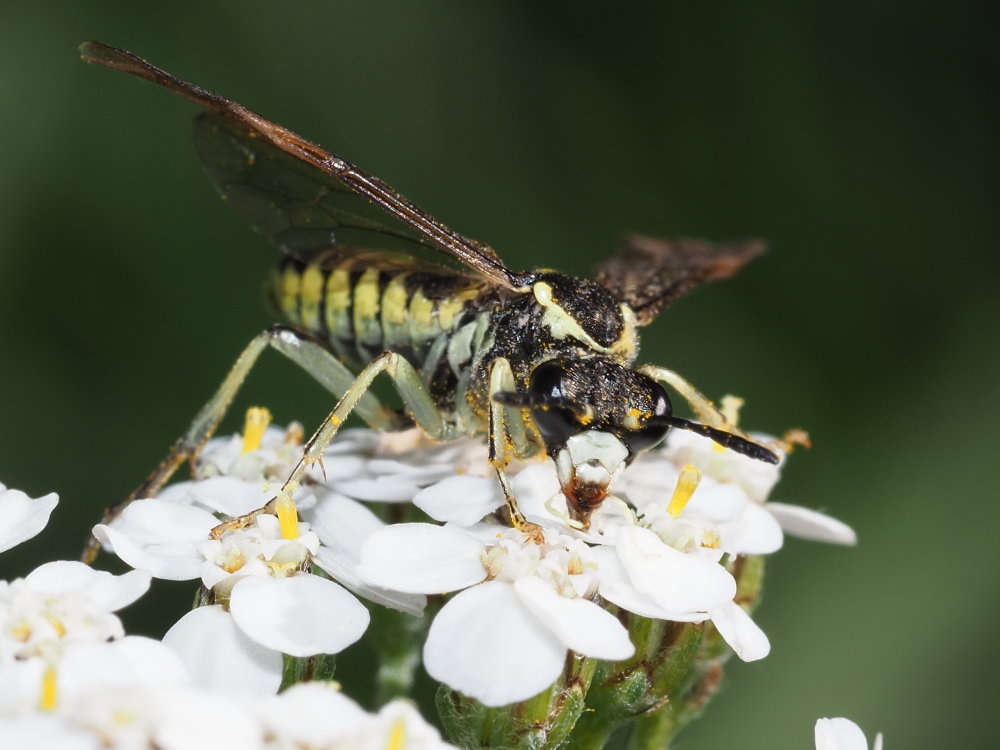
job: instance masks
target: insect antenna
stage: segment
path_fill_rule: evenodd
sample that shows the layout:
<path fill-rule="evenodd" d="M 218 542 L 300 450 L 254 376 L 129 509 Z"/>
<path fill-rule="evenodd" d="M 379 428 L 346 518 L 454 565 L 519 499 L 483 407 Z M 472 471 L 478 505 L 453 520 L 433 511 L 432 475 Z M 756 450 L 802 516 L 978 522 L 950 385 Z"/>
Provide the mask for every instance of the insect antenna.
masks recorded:
<path fill-rule="evenodd" d="M 734 434 L 679 417 L 671 416 L 661 421 L 671 426 L 691 431 L 711 439 L 718 444 L 740 454 L 772 464 L 778 464 L 780 459 L 776 454 L 760 445 Z"/>

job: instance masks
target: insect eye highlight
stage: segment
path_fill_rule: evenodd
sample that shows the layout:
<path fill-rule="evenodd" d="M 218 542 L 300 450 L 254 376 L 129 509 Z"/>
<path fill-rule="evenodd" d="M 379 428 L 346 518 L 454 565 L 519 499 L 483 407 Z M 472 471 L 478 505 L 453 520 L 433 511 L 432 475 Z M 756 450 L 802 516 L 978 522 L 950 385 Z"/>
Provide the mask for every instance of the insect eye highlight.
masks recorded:
<path fill-rule="evenodd" d="M 649 382 L 647 386 L 650 399 L 650 410 L 635 417 L 627 416 L 623 423 L 623 427 L 621 437 L 633 455 L 647 450 L 655 445 L 664 438 L 670 428 L 669 420 L 672 413 L 672 406 L 669 398 L 663 387 L 654 382 Z"/>

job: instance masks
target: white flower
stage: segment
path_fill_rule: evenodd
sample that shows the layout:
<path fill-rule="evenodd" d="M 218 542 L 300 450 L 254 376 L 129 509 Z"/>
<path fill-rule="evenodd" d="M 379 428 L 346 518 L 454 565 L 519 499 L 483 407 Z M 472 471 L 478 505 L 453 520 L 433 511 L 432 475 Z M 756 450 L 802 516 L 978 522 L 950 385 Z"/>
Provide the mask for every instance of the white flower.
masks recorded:
<path fill-rule="evenodd" d="M 545 689 L 561 675 L 568 649 L 587 656 L 617 661 L 628 658 L 635 653 L 627 632 L 615 617 L 591 600 L 600 584 L 591 549 L 579 540 L 547 531 L 545 544 L 536 544 L 516 530 L 484 524 L 468 529 L 420 524 L 404 524 L 387 527 L 370 536 L 362 549 L 360 576 L 370 583 L 402 591 L 429 593 L 463 590 L 446 603 L 433 622 L 424 649 L 424 663 L 431 676 L 491 707 L 527 699 Z"/>
<path fill-rule="evenodd" d="M 0 482 L 0 553 L 35 536 L 45 527 L 52 511 L 58 503 L 58 495 L 51 493 L 33 500 L 19 490 L 8 489 Z"/>
<path fill-rule="evenodd" d="M 54 711 L 0 715 L 0 748 L 24 748 L 29 747 L 80 750 L 157 748 L 163 750 L 372 750 L 388 748 L 395 750 L 453 750 L 408 702 L 395 700 L 375 714 L 367 713 L 330 683 L 304 683 L 293 686 L 279 696 L 257 699 L 228 692 L 147 682 L 130 685 L 94 685 L 91 690 L 74 696 Z"/>
<path fill-rule="evenodd" d="M 281 652 L 297 657 L 337 652 L 359 639 L 368 625 L 369 613 L 354 597 L 335 582 L 307 572 L 310 562 L 320 549 L 319 537 L 304 523 L 296 523 L 295 536 L 288 539 L 277 517 L 267 514 L 257 515 L 252 526 L 225 532 L 220 539 L 209 539 L 209 532 L 217 523 L 216 517 L 198 508 L 160 500 L 143 500 L 129 506 L 115 525 L 94 527 L 99 540 L 110 542 L 118 555 L 129 564 L 149 570 L 158 577 L 182 580 L 198 577 L 224 606 L 199 607 L 181 618 L 164 637 L 164 642 L 180 654 L 201 684 L 224 685 L 272 693 L 280 684 Z"/>
<path fill-rule="evenodd" d="M 349 750 L 385 748 L 413 750 L 447 750 L 454 747 L 443 741 L 436 729 L 427 723 L 409 702 L 394 699 L 376 714 L 368 714 L 330 683 L 311 682 L 296 684 L 281 694 L 260 703 L 260 715 L 266 731 L 273 738 L 267 747 L 282 748 L 325 748 Z"/>
<path fill-rule="evenodd" d="M 845 718 L 820 718 L 815 725 L 815 740 L 816 750 L 868 750 L 868 743 L 862 730 L 853 722 Z M 877 734 L 871 750 L 882 750 L 883 739 L 881 734 Z"/>
<path fill-rule="evenodd" d="M 594 549 L 601 571 L 600 595 L 623 608 L 643 616 L 673 621 L 703 622 L 710 619 L 720 634 L 743 661 L 760 660 L 769 653 L 770 645 L 766 636 L 743 609 L 733 601 L 736 591 L 736 581 L 726 569 L 705 556 L 682 552 L 667 544 L 651 530 L 634 526 L 620 529 L 615 547 L 599 547 Z"/>
<path fill-rule="evenodd" d="M 700 469 L 703 475 L 721 483 L 730 483 L 742 488 L 753 502 L 761 505 L 778 523 L 785 532 L 808 540 L 853 546 L 857 540 L 855 532 L 843 522 L 819 512 L 799 506 L 768 502 L 769 494 L 780 477 L 781 464 L 773 465 L 721 448 L 708 438 L 686 431 L 674 430 L 669 434 L 664 448 L 653 453 L 649 458 L 664 458 L 678 468 L 690 464 Z M 760 442 L 772 446 L 784 463 L 785 453 L 769 435 L 752 435 Z"/>
<path fill-rule="evenodd" d="M 194 468 L 195 479 L 169 485 L 159 495 L 159 499 L 177 503 L 194 505 L 227 517 L 238 517 L 261 507 L 276 494 L 302 455 L 301 428 L 294 424 L 284 430 L 272 426 L 261 430 L 259 436 L 249 435 L 249 428 L 242 434 L 214 438 L 208 441 L 199 455 Z M 314 505 L 313 489 L 323 483 L 322 467 L 315 465 L 308 469 L 294 498 L 300 510 Z"/>
<path fill-rule="evenodd" d="M 81 748 L 119 748 L 126 750 L 154 747 L 163 750 L 262 750 L 265 746 L 262 726 L 251 703 L 221 692 L 212 692 L 166 682 L 138 681 L 132 683 L 110 684 L 95 683 L 87 690 L 68 696 L 55 710 L 0 717 L 0 747 Z M 14 743 L 15 739 L 33 744 Z"/>
<path fill-rule="evenodd" d="M 80 641 L 62 644 L 57 648 L 45 648 L 38 654 L 0 664 L 0 716 L 14 716 L 37 710 L 50 711 L 63 711 L 99 690 L 114 688 L 133 689 L 152 686 L 181 686 L 190 682 L 187 672 L 177 655 L 158 641 L 138 636 L 125 636 L 108 642 L 92 642 Z"/>
<path fill-rule="evenodd" d="M 125 635 L 120 621 L 113 613 L 139 598 L 149 588 L 150 578 L 148 572 L 132 571 L 120 576 L 93 569 L 83 563 L 72 561 L 54 561 L 38 567 L 27 576 L 10 582 L 0 581 L 0 663 L 18 659 L 25 659 L 60 649 L 67 644 L 82 642 L 102 642 Z"/>

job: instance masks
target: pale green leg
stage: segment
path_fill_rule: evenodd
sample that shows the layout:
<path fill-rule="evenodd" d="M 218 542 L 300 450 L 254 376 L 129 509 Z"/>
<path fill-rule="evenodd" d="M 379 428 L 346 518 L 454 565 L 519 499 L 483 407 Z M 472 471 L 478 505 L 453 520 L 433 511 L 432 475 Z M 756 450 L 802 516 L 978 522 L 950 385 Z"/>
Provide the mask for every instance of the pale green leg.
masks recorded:
<path fill-rule="evenodd" d="M 167 456 L 125 500 L 105 510 L 101 523 L 108 523 L 119 515 L 129 503 L 138 498 L 155 496 L 185 460 L 193 463 L 204 444 L 212 435 L 226 413 L 236 394 L 259 357 L 268 347 L 273 348 L 300 366 L 327 389 L 337 395 L 345 393 L 352 387 L 355 377 L 333 354 L 313 339 L 291 327 L 278 325 L 256 336 L 243 350 L 218 389 L 197 414 L 183 435 L 175 442 Z M 382 405 L 373 394 L 366 394 L 356 400 L 357 412 L 366 423 L 377 429 L 402 428 L 398 414 Z M 89 563 L 95 559 L 99 545 L 91 535 L 80 558 Z"/>
<path fill-rule="evenodd" d="M 432 439 L 440 441 L 454 438 L 454 427 L 443 419 L 428 390 L 424 385 L 419 374 L 406 359 L 392 352 L 384 352 L 365 367 L 354 379 L 334 408 L 304 446 L 303 455 L 282 487 L 277 496 L 260 509 L 240 518 L 222 524 L 213 530 L 213 535 L 218 537 L 228 529 L 246 526 L 260 512 L 273 512 L 281 498 L 290 500 L 297 490 L 304 475 L 310 466 L 320 461 L 343 423 L 353 411 L 360 408 L 374 379 L 382 372 L 388 373 L 407 410 L 416 422 Z"/>
<path fill-rule="evenodd" d="M 657 381 L 665 383 L 670 386 L 684 398 L 693 410 L 698 420 L 711 427 L 749 439 L 736 425 L 731 422 L 715 404 L 675 371 L 654 365 L 644 365 L 637 371 Z"/>

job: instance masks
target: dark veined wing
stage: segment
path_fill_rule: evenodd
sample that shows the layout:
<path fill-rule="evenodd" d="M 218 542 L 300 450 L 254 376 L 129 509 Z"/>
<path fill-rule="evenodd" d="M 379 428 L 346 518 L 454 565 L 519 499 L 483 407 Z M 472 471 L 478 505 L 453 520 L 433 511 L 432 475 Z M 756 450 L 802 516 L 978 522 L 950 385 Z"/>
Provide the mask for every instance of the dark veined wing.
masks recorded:
<path fill-rule="evenodd" d="M 254 229 L 268 238 L 286 254 L 307 263 L 321 257 L 332 266 L 345 256 L 364 257 L 380 265 L 407 266 L 432 270 L 445 265 L 450 272 L 481 278 L 472 268 L 445 254 L 408 225 L 396 219 L 377 204 L 307 163 L 277 148 L 250 129 L 214 113 L 205 113 L 195 118 L 193 132 L 196 149 L 208 175 L 223 197 Z"/>
<path fill-rule="evenodd" d="M 210 113 L 197 119 L 194 133 L 201 158 L 215 184 L 251 224 L 291 255 L 307 260 L 321 253 L 382 251 L 401 258 L 406 256 L 473 273 L 493 284 L 510 289 L 522 289 L 533 276 L 509 271 L 490 247 L 456 233 L 424 212 L 380 180 L 279 125 L 230 100 L 175 77 L 129 52 L 98 42 L 86 42 L 79 47 L 83 60 L 126 72 L 162 86 L 206 108 Z"/>
<path fill-rule="evenodd" d="M 757 240 L 715 244 L 696 239 L 660 239 L 631 234 L 623 242 L 614 255 L 599 265 L 595 280 L 632 308 L 640 325 L 647 325 L 667 306 L 696 287 L 707 282 L 729 278 L 750 261 L 764 252 L 765 244 Z"/>

